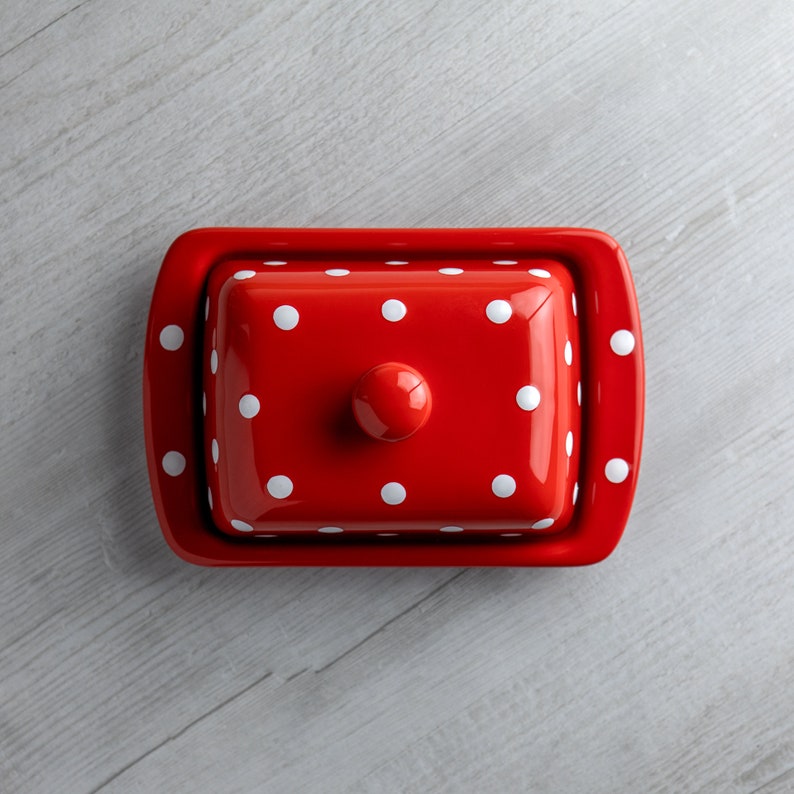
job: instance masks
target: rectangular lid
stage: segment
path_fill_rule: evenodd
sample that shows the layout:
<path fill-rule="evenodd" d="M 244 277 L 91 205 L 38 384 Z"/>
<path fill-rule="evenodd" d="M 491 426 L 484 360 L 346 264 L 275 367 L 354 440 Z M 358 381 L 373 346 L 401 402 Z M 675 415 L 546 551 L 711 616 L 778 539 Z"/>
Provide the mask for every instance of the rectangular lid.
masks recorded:
<path fill-rule="evenodd" d="M 295 257 L 279 265 L 239 260 L 224 262 L 210 273 L 202 362 L 207 414 L 204 425 L 205 464 L 214 522 L 224 532 L 274 535 L 284 532 L 446 532 L 553 531 L 568 523 L 578 474 L 579 404 L 579 340 L 571 275 L 563 265 L 551 260 L 414 257 L 389 266 L 382 259 Z M 418 411 L 409 407 L 419 385 L 423 402 Z M 409 394 L 397 382 L 401 374 L 415 389 Z M 413 418 L 401 415 L 403 403 Z"/>

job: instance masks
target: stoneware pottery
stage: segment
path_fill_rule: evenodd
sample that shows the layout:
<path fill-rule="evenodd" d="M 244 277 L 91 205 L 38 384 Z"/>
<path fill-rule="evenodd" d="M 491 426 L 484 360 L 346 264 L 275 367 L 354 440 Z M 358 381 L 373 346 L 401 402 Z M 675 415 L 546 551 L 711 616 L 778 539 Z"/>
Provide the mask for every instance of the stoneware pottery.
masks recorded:
<path fill-rule="evenodd" d="M 602 232 L 578 229 L 223 229 L 198 229 L 179 236 L 167 253 L 154 289 L 147 329 L 144 374 L 145 441 L 154 502 L 166 540 L 181 558 L 203 565 L 579 565 L 600 561 L 614 549 L 627 522 L 639 468 L 643 424 L 644 374 L 639 312 L 628 264 L 617 242 Z"/>

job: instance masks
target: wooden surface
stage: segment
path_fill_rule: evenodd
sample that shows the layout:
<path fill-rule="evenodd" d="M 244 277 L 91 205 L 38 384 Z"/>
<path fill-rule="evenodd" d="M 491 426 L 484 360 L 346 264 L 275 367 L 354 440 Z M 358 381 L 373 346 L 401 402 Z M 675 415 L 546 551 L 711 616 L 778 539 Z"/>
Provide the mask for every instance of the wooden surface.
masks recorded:
<path fill-rule="evenodd" d="M 789 0 L 540 2 L 225 2 L 74 0 L 37 4 L 6 0 L 0 9 L 0 412 L 0 791 L 5 792 L 794 792 L 794 418 L 794 8 Z M 140 395 L 144 322 L 157 268 L 169 242 L 184 229 L 200 225 L 391 226 L 576 225 L 600 227 L 621 240 L 634 270 L 643 315 L 648 375 L 646 449 L 631 523 L 615 555 L 598 567 L 564 570 L 208 570 L 182 564 L 164 544 L 153 512 L 144 464 Z"/>

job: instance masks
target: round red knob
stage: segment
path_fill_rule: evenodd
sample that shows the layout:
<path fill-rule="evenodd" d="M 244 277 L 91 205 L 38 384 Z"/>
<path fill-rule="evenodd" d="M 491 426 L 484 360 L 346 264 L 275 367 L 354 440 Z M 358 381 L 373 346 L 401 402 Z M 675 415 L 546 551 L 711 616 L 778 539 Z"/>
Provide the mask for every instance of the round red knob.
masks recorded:
<path fill-rule="evenodd" d="M 423 376 L 413 368 L 402 363 L 389 362 L 374 367 L 362 376 L 354 389 L 352 401 L 354 415 L 362 430 L 375 439 L 387 441 L 398 441 L 408 438 L 425 424 L 430 414 L 432 402 L 430 390 Z"/>

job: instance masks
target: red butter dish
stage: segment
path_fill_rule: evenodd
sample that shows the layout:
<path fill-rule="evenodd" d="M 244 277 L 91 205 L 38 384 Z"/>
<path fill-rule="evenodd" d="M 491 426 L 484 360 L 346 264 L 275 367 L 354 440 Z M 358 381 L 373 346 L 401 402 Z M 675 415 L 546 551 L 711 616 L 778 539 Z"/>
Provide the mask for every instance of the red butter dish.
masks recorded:
<path fill-rule="evenodd" d="M 626 524 L 636 484 L 642 439 L 644 379 L 639 313 L 627 261 L 618 245 L 605 233 L 575 229 L 370 230 L 200 229 L 179 236 L 166 255 L 152 298 L 145 351 L 144 412 L 148 466 L 157 514 L 168 542 L 183 559 L 206 565 L 576 565 L 602 560 L 615 547 Z"/>

